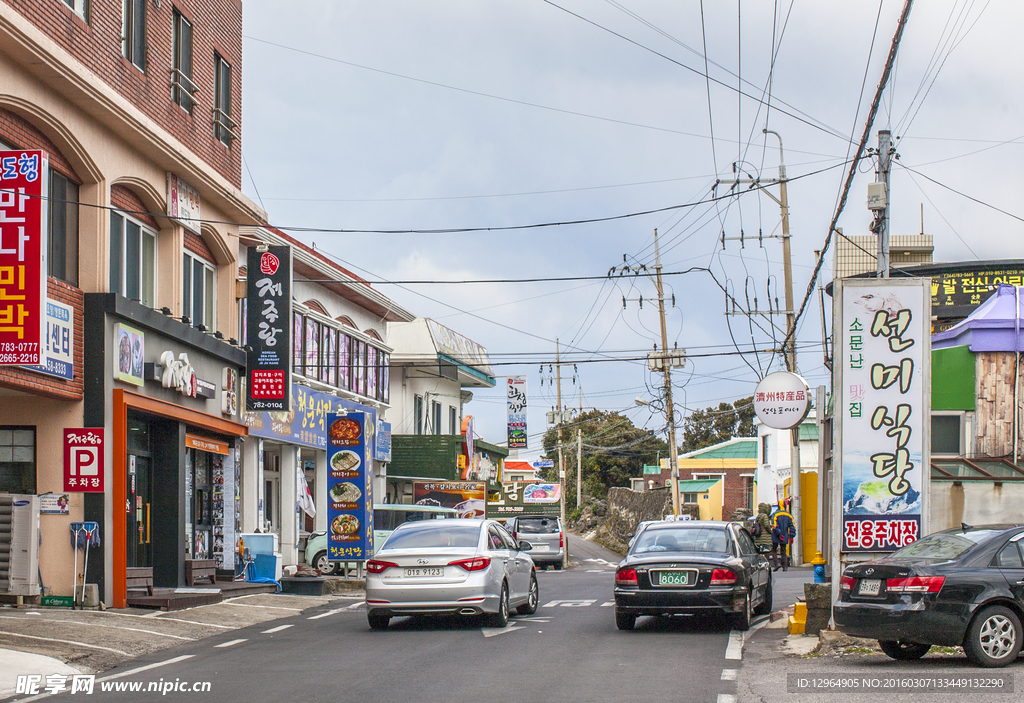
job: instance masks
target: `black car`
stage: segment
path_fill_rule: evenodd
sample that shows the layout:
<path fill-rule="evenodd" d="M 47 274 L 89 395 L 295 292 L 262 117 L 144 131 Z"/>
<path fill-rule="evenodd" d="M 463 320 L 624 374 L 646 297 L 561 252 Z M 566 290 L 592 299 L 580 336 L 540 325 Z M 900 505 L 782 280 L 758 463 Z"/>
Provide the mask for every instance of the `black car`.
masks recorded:
<path fill-rule="evenodd" d="M 840 583 L 840 598 L 833 611 L 836 628 L 849 635 L 877 639 L 885 653 L 896 660 L 918 659 L 926 654 L 932 645 L 962 646 L 969 660 L 982 667 L 1003 667 L 1016 659 L 1024 639 L 1021 622 L 1024 617 L 1024 526 L 999 525 L 964 527 L 934 533 L 879 560 L 847 567 Z"/>
<path fill-rule="evenodd" d="M 735 523 L 712 521 L 654 522 L 637 535 L 624 560 L 617 566 L 614 591 L 616 626 L 624 631 L 633 629 L 637 617 L 645 615 L 657 616 L 683 614 L 726 613 L 734 630 L 748 630 L 753 616 L 770 613 L 772 605 L 772 575 L 768 560 L 759 553 L 750 534 Z"/>

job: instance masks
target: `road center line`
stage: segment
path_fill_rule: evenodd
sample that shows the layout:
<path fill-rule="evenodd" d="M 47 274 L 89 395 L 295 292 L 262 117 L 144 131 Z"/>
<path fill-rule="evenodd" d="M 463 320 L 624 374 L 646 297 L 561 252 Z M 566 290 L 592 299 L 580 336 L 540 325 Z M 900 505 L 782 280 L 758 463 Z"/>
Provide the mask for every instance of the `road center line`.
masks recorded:
<path fill-rule="evenodd" d="M 272 628 L 265 631 L 262 631 L 262 634 L 270 634 L 282 631 L 287 629 L 293 627 L 293 624 L 287 624 Z"/>
<path fill-rule="evenodd" d="M 307 618 L 309 620 L 314 620 L 319 619 L 333 615 L 348 609 L 349 608 L 340 608 L 327 611 L 311 617 Z M 353 606 L 349 606 L 350 609 Z"/>
<path fill-rule="evenodd" d="M 246 639 L 237 639 L 228 641 L 214 646 L 217 648 L 224 648 L 232 646 L 247 641 Z"/>
<path fill-rule="evenodd" d="M 245 607 L 269 609 L 289 610 L 290 611 L 300 612 L 304 609 L 300 608 L 278 606 L 273 606 L 253 604 L 243 603 L 237 603 L 228 601 L 224 601 L 220 604 L 237 607 Z"/>
<path fill-rule="evenodd" d="M 721 680 L 726 681 L 733 681 L 737 680 L 738 670 L 734 669 L 723 669 L 721 676 Z"/>
<path fill-rule="evenodd" d="M 717 703 L 736 703 L 737 699 L 737 696 L 733 694 L 727 694 L 723 693 L 717 695 Z"/>
<path fill-rule="evenodd" d="M 183 655 L 165 661 L 131 669 L 127 671 L 111 675 L 96 679 L 97 682 L 101 682 L 115 679 L 138 673 L 178 662 L 191 658 L 196 655 Z"/>
<path fill-rule="evenodd" d="M 729 641 L 725 655 L 725 660 L 742 660 L 742 652 L 744 641 L 744 632 L 734 630 L 729 633 Z"/>

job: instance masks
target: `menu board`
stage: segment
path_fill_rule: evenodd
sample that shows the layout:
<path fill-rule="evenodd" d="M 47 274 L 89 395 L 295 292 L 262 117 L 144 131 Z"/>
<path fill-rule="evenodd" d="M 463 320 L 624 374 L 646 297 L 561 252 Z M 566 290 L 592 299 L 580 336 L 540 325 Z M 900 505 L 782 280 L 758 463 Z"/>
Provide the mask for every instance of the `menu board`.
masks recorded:
<path fill-rule="evenodd" d="M 370 440 L 373 432 L 367 435 L 368 427 L 372 428 L 373 418 L 362 412 L 329 414 L 327 430 L 328 476 L 326 484 L 328 513 L 328 558 L 333 561 L 368 559 L 373 554 L 372 485 L 373 472 Z"/>

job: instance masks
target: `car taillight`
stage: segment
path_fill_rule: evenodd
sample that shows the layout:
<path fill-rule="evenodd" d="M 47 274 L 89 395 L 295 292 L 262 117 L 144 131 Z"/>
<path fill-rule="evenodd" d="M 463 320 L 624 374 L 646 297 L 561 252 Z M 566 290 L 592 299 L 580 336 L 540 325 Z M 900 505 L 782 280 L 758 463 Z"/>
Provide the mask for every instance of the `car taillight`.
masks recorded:
<path fill-rule="evenodd" d="M 926 577 L 918 577 L 887 579 L 887 590 L 891 592 L 906 593 L 938 593 L 941 589 L 944 583 L 945 577 L 938 576 Z"/>
<path fill-rule="evenodd" d="M 615 584 L 622 586 L 637 586 L 638 583 L 636 570 L 631 568 L 627 568 L 618 570 L 615 577 Z"/>
<path fill-rule="evenodd" d="M 448 566 L 457 566 L 469 572 L 477 571 L 485 569 L 490 565 L 490 557 L 475 557 L 472 558 L 457 560 L 449 562 Z"/>
<path fill-rule="evenodd" d="M 559 535 L 560 539 L 559 548 L 562 549 L 564 548 L 564 534 L 560 532 Z"/>
<path fill-rule="evenodd" d="M 366 568 L 369 573 L 377 574 L 381 573 L 390 567 L 398 567 L 398 564 L 386 561 L 371 559 L 366 562 Z"/>
<path fill-rule="evenodd" d="M 728 569 L 723 569 L 717 568 L 712 571 L 710 585 L 732 585 L 736 583 L 737 579 L 736 573 Z"/>
<path fill-rule="evenodd" d="M 840 585 L 840 590 L 845 590 L 847 591 L 852 590 L 855 580 L 853 577 L 843 575 L 841 578 Z"/>
<path fill-rule="evenodd" d="M 513 538 L 518 541 L 518 537 L 517 532 L 513 531 L 512 534 Z"/>

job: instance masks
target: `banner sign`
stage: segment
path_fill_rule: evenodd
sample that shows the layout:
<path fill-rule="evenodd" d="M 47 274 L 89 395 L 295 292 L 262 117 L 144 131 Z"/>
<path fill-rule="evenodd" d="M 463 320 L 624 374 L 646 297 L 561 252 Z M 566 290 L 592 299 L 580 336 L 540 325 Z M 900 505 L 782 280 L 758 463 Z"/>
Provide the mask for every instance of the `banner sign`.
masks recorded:
<path fill-rule="evenodd" d="M 392 424 L 378 419 L 376 424 L 375 459 L 384 462 L 390 462 L 392 454 Z"/>
<path fill-rule="evenodd" d="M 560 486 L 556 484 L 548 484 L 531 482 L 502 482 L 500 491 L 492 495 L 487 505 L 488 518 L 501 519 L 523 514 L 557 516 L 560 510 L 559 503 L 561 497 Z"/>
<path fill-rule="evenodd" d="M 51 493 L 39 495 L 40 514 L 56 514 L 60 515 L 69 514 L 70 495 L 66 493 L 57 494 Z"/>
<path fill-rule="evenodd" d="M 507 378 L 507 445 L 509 449 L 528 449 L 527 430 L 527 376 L 520 375 Z"/>
<path fill-rule="evenodd" d="M 248 412 L 242 414 L 242 421 L 249 429 L 249 435 L 320 449 L 328 449 L 328 432 L 331 414 L 347 411 L 363 412 L 372 419 L 368 424 L 370 446 L 375 446 L 374 435 L 377 415 L 374 408 L 324 393 L 318 392 L 296 383 L 292 385 L 293 410 L 286 412 Z"/>
<path fill-rule="evenodd" d="M 486 484 L 482 482 L 418 481 L 413 481 L 413 502 L 418 505 L 425 505 L 450 508 L 456 510 L 459 518 L 485 518 L 486 506 Z"/>
<path fill-rule="evenodd" d="M 104 492 L 104 473 L 103 469 L 104 451 L 104 429 L 100 428 L 64 429 L 64 492 Z"/>
<path fill-rule="evenodd" d="M 25 366 L 30 370 L 49 375 L 73 380 L 74 374 L 74 310 L 71 306 L 51 300 L 46 300 L 46 328 L 44 354 L 45 358 L 45 365 Z"/>
<path fill-rule="evenodd" d="M 173 173 L 167 172 L 167 216 L 197 235 L 201 235 L 201 221 L 200 198 L 198 191 Z"/>
<path fill-rule="evenodd" d="M 838 485 L 841 489 L 841 552 L 889 552 L 910 544 L 921 536 L 925 483 L 928 479 L 929 383 L 930 343 L 930 283 L 928 279 L 870 280 L 842 280 L 840 325 L 836 327 L 836 363 L 842 367 L 835 412 L 841 416 L 840 437 L 841 459 Z"/>
<path fill-rule="evenodd" d="M 247 377 L 245 411 L 270 411 L 287 412 L 291 410 L 292 288 L 292 269 L 291 248 L 287 246 L 269 246 L 266 251 L 259 251 L 257 247 L 249 247 L 247 258 Z"/>
<path fill-rule="evenodd" d="M 790 429 L 800 424 L 808 414 L 810 407 L 810 396 L 806 382 L 797 374 L 785 371 L 779 371 L 767 375 L 756 385 L 753 401 L 753 408 L 758 419 L 766 426 L 777 429 Z"/>
<path fill-rule="evenodd" d="M 114 345 L 113 364 L 114 379 L 139 386 L 144 386 L 144 380 L 145 332 L 121 323 L 115 323 L 114 328 L 113 341 Z"/>
<path fill-rule="evenodd" d="M 45 327 L 47 227 L 48 207 L 48 155 L 42 151 L 0 151 L 0 365 L 44 365 Z"/>
<path fill-rule="evenodd" d="M 373 427 L 373 418 L 361 412 L 333 413 L 328 416 L 328 476 L 326 484 L 328 513 L 328 558 L 333 561 L 362 560 L 370 558 L 373 554 L 372 491 L 373 470 L 371 452 L 373 430 L 368 437 L 365 430 Z"/>

